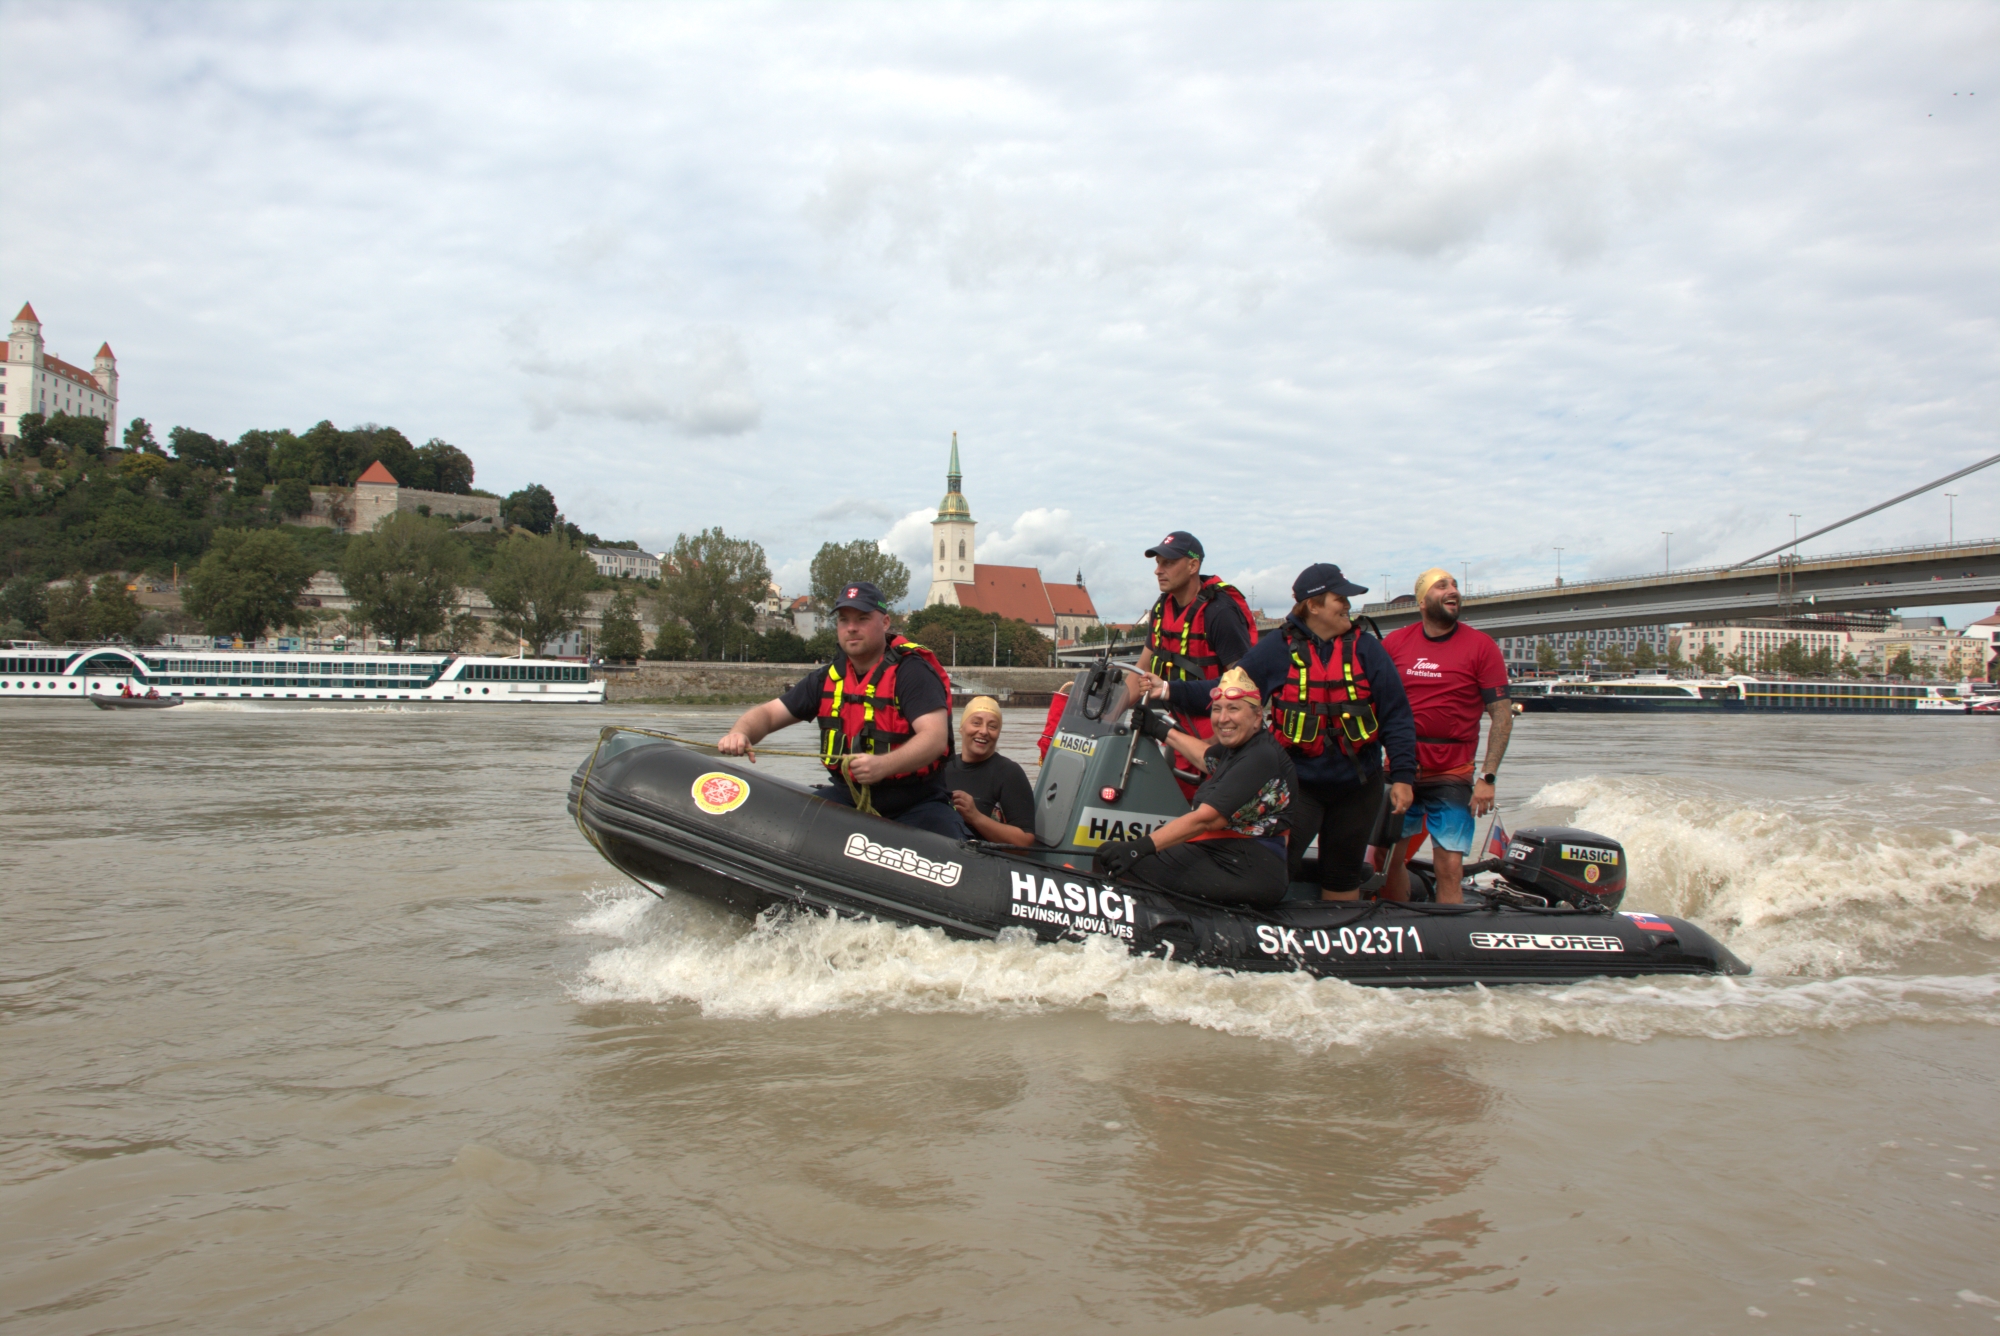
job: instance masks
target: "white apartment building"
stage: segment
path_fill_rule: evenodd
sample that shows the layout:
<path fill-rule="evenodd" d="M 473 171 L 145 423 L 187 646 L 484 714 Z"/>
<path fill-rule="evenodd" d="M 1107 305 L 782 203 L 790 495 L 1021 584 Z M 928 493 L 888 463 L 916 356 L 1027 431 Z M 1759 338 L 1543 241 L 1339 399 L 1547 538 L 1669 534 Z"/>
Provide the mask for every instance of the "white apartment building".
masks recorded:
<path fill-rule="evenodd" d="M 1537 636 L 1502 636 L 1495 639 L 1511 671 L 1533 671 L 1536 667 L 1539 645 L 1546 643 L 1555 654 L 1561 667 L 1568 668 L 1571 647 L 1580 642 L 1584 647 L 1587 663 L 1603 663 L 1614 646 L 1622 650 L 1629 660 L 1642 644 L 1650 646 L 1661 661 L 1666 657 L 1674 628 L 1661 624 L 1553 633 Z"/>
<path fill-rule="evenodd" d="M 660 556 L 633 549 L 589 547 L 584 550 L 601 575 L 611 578 L 657 579 L 661 575 L 662 561 Z"/>
<path fill-rule="evenodd" d="M 20 435 L 19 417 L 33 412 L 51 416 L 58 412 L 102 418 L 106 423 L 106 447 L 117 446 L 117 374 L 115 358 L 107 342 L 101 345 L 88 372 L 46 351 L 41 324 L 30 303 L 24 305 L 11 324 L 6 362 L 0 365 L 0 439 L 9 443 Z"/>
<path fill-rule="evenodd" d="M 1845 654 L 1854 653 L 1859 659 L 1870 633 L 1844 629 L 1803 629 L 1785 626 L 1780 622 L 1746 621 L 1719 625 L 1686 626 L 1678 629 L 1676 637 L 1683 657 L 1692 660 L 1712 645 L 1724 659 L 1739 653 L 1753 666 L 1764 653 L 1777 651 L 1789 642 L 1797 642 L 1804 653 L 1815 654 L 1824 649 L 1830 650 L 1836 662 Z"/>

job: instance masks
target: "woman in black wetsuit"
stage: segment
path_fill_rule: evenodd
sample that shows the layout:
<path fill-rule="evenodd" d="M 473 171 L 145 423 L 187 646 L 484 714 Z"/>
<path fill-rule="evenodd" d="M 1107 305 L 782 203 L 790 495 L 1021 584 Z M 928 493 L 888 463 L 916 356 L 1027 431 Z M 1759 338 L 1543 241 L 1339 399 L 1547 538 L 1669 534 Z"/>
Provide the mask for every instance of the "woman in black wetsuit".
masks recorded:
<path fill-rule="evenodd" d="M 1222 904 L 1273 905 L 1283 899 L 1288 885 L 1286 845 L 1290 806 L 1298 785 L 1292 762 L 1263 724 L 1263 702 L 1255 683 L 1239 668 L 1232 668 L 1218 681 L 1211 696 L 1210 717 L 1216 735 L 1212 742 L 1171 727 L 1168 717 L 1140 706 L 1134 720 L 1140 731 L 1169 745 L 1205 775 L 1192 798 L 1193 810 L 1139 839 L 1106 842 L 1097 849 L 1093 863 L 1100 874 L 1132 879 L 1161 889 Z"/>

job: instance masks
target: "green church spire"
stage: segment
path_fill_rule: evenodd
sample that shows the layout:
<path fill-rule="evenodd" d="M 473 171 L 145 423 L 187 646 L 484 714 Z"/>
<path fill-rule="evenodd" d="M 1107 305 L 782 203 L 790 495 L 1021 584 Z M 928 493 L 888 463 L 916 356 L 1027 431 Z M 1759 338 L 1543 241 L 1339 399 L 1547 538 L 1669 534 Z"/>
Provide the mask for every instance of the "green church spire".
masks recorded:
<path fill-rule="evenodd" d="M 947 492 L 940 504 L 937 519 L 942 520 L 971 520 L 969 505 L 961 491 L 962 479 L 957 440 L 954 430 L 947 479 Z"/>

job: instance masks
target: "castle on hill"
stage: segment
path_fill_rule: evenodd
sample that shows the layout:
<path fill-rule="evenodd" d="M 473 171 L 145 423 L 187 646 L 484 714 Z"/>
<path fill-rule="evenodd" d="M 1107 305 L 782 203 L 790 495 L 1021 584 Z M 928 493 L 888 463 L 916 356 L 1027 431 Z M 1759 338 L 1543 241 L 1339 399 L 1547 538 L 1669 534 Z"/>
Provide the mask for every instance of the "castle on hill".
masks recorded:
<path fill-rule="evenodd" d="M 117 446 L 116 426 L 118 394 L 116 360 L 107 342 L 101 345 L 88 372 L 48 352 L 43 343 L 41 322 L 30 304 L 26 302 L 11 324 L 6 361 L 0 368 L 0 441 L 9 444 L 20 435 L 19 419 L 24 414 L 39 413 L 52 418 L 58 411 L 75 416 L 94 416 L 105 420 L 106 448 Z"/>
<path fill-rule="evenodd" d="M 953 433 L 946 492 L 933 523 L 933 575 L 924 606 L 946 604 L 1025 621 L 1059 645 L 1077 642 L 1086 630 L 1100 623 L 1080 570 L 1075 584 L 1045 582 L 1038 568 L 979 563 L 976 558 L 976 523 L 964 494 L 957 439 Z"/>

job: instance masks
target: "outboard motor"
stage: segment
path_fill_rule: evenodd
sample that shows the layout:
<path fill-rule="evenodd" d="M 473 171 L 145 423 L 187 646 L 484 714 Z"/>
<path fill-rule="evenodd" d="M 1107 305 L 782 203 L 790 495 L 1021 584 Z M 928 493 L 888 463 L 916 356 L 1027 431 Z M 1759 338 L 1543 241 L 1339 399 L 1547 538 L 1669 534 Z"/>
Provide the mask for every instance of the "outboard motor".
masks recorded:
<path fill-rule="evenodd" d="M 1626 890 L 1628 868 L 1625 852 L 1618 842 L 1600 834 L 1568 827 L 1533 827 L 1514 832 L 1498 871 L 1510 886 L 1551 903 L 1566 903 L 1580 909 L 1600 908 L 1616 911 Z"/>

